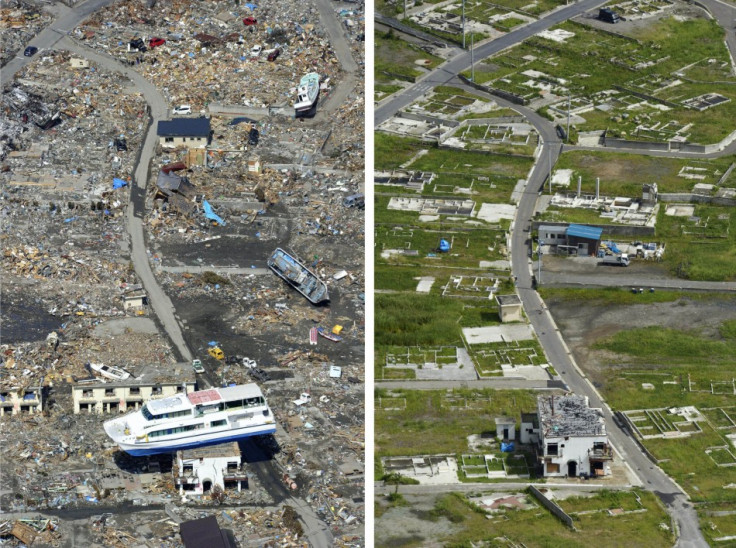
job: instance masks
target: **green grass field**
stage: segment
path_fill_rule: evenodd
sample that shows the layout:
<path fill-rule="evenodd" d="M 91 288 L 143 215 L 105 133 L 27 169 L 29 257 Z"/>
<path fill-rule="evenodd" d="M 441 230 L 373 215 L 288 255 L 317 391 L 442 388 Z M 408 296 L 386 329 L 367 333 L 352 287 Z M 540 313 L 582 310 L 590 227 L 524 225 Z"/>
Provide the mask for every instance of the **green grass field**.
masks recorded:
<path fill-rule="evenodd" d="M 415 62 L 421 59 L 427 62 L 421 66 L 430 69 L 437 66 L 444 60 L 430 54 L 399 38 L 391 32 L 375 32 L 375 59 L 374 74 L 377 83 L 389 83 L 397 77 L 411 81 L 425 72 Z"/>
<path fill-rule="evenodd" d="M 392 394 L 406 399 L 406 408 L 399 411 L 389 411 L 382 409 L 391 405 L 378 405 L 378 398 L 386 398 L 387 392 L 379 388 L 375 392 L 376 405 L 375 424 L 375 457 L 427 454 L 456 454 L 468 452 L 467 436 L 495 430 L 494 418 L 500 414 L 518 418 L 521 412 L 536 410 L 536 394 L 530 391 L 518 390 L 507 391 L 484 389 L 469 390 L 435 391 L 393 390 Z M 453 407 L 457 400 L 470 401 L 466 410 Z"/>
<path fill-rule="evenodd" d="M 568 83 L 556 85 L 557 92 L 564 97 L 570 90 L 573 95 L 594 99 L 598 93 L 610 89 L 615 85 L 653 96 L 652 102 L 659 100 L 677 102 L 709 92 L 717 92 L 731 99 L 736 98 L 735 79 L 730 73 L 730 62 L 723 41 L 723 30 L 712 20 L 700 19 L 680 21 L 672 17 L 665 17 L 649 25 L 635 37 L 639 42 L 606 34 L 570 20 L 557 27 L 575 34 L 562 44 L 535 37 L 479 65 L 476 70 L 476 82 L 492 85 L 531 99 L 538 97 L 538 90 L 524 84 L 529 79 L 520 72 L 531 69 L 545 73 L 552 81 Z M 675 119 L 681 127 L 693 123 L 687 133 L 690 143 L 716 143 L 732 131 L 736 117 L 736 100 L 701 112 L 680 106 L 665 112 L 654 109 L 642 111 L 647 116 L 640 119 L 636 111 L 626 111 L 626 104 L 616 105 L 616 100 L 626 96 L 624 92 L 613 98 L 615 109 L 604 114 L 599 111 L 583 113 L 586 123 L 575 126 L 580 131 L 608 129 L 609 135 L 631 138 L 660 140 L 669 135 L 662 126 Z M 671 74 L 691 65 L 686 79 L 674 87 L 664 88 Z M 638 126 L 655 127 L 660 128 L 651 132 L 635 131 Z M 631 116 L 623 119 L 619 114 L 631 112 Z M 714 59 L 712 63 L 701 63 L 705 59 Z"/>
<path fill-rule="evenodd" d="M 596 177 L 600 177 L 600 191 L 602 195 L 615 196 L 641 197 L 643 183 L 657 182 L 658 193 L 668 193 L 689 192 L 696 182 L 701 183 L 716 184 L 734 160 L 731 156 L 712 160 L 704 159 L 680 159 L 601 151 L 569 151 L 562 154 L 554 169 L 573 169 L 570 190 L 576 190 L 578 175 L 582 177 L 581 189 L 585 193 L 591 194 L 595 192 Z M 683 168 L 693 168 L 698 170 L 697 174 L 706 176 L 704 180 L 694 180 L 685 178 L 678 175 Z"/>

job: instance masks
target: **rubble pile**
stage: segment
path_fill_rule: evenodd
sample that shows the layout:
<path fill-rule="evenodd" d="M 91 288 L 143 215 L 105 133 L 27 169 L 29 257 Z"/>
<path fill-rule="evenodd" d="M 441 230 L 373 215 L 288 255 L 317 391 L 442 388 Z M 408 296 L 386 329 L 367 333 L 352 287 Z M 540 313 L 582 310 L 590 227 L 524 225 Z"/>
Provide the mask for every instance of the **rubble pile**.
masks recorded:
<path fill-rule="evenodd" d="M 76 70 L 68 66 L 72 56 L 64 52 L 53 52 L 43 56 L 24 69 L 0 97 L 0 107 L 3 111 L 3 137 L 0 141 L 0 158 L 3 162 L 1 175 L 10 192 L 38 196 L 40 190 L 78 201 L 84 197 L 102 198 L 104 194 L 113 190 L 113 178 L 130 179 L 137 149 L 147 121 L 145 100 L 130 88 L 130 82 L 118 74 L 99 70 L 94 65 Z"/>
<path fill-rule="evenodd" d="M 6 63 L 16 55 L 22 53 L 25 46 L 35 35 L 52 21 L 52 17 L 40 10 L 37 5 L 21 0 L 6 0 L 0 7 L 0 26 L 3 30 L 2 46 L 0 50 L 0 67 Z"/>
<path fill-rule="evenodd" d="M 228 5 L 221 3 L 193 3 L 181 0 L 158 2 L 150 9 L 140 2 L 115 3 L 95 14 L 74 31 L 74 35 L 95 49 L 103 49 L 125 63 L 134 64 L 151 82 L 162 82 L 172 104 L 189 104 L 196 112 L 213 102 L 261 107 L 293 103 L 299 79 L 307 72 L 318 72 L 332 87 L 340 77 L 340 67 L 325 33 L 319 28 L 319 14 L 311 1 L 296 3 L 285 0 L 276 0 L 251 9 L 246 6 L 255 4 Z M 129 42 L 142 37 L 146 46 L 145 52 L 137 48 L 129 52 Z M 165 44 L 149 49 L 149 40 L 155 36 L 166 40 Z M 282 51 L 274 62 L 267 61 L 267 52 L 277 48 Z M 242 20 L 247 17 L 255 17 L 258 24 L 246 26 Z M 255 55 L 253 46 L 261 46 L 262 50 Z M 199 86 L 191 86 L 192 81 L 201 82 Z"/>

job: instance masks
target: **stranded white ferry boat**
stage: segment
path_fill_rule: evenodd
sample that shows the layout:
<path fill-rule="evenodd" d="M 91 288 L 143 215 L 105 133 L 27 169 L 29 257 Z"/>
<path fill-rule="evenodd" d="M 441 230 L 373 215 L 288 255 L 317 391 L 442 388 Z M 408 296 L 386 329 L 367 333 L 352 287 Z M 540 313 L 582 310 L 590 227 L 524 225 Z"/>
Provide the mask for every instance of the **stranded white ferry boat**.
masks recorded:
<path fill-rule="evenodd" d="M 104 427 L 106 433 L 123 450 L 133 456 L 140 456 L 173 452 L 178 450 L 217 444 L 255 435 L 275 433 L 275 420 L 259 387 L 253 383 L 225 388 L 216 388 L 147 401 L 139 410 L 105 422 Z"/>

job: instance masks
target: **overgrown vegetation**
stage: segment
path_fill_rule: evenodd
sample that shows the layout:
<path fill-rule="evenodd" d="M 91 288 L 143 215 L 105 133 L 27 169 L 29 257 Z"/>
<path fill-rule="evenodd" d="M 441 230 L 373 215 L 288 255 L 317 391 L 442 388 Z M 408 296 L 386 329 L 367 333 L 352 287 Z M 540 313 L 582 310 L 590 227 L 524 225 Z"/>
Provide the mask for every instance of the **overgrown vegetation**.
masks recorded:
<path fill-rule="evenodd" d="M 390 394 L 379 387 L 375 392 L 375 457 L 426 454 L 455 454 L 468 452 L 467 436 L 471 434 L 482 434 L 495 430 L 494 417 L 501 415 L 519 417 L 521 412 L 529 412 L 536 409 L 536 393 L 524 390 L 507 390 L 477 389 L 473 390 L 455 389 L 450 395 L 445 391 L 434 391 L 392 390 Z"/>

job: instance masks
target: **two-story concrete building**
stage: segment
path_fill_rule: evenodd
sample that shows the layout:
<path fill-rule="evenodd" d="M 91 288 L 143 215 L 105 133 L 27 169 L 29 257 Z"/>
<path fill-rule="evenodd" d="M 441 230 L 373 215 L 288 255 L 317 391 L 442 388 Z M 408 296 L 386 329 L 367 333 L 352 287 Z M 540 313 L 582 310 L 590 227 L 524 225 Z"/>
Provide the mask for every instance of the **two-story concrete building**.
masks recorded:
<path fill-rule="evenodd" d="M 538 427 L 535 432 L 534 426 L 530 427 L 530 418 L 522 419 L 522 439 L 538 439 L 539 456 L 543 469 L 543 476 L 550 477 L 605 476 L 611 473 L 609 464 L 613 458 L 611 446 L 609 444 L 604 420 L 601 410 L 589 407 L 588 397 L 573 395 L 556 396 L 552 395 L 538 396 L 537 409 Z"/>
<path fill-rule="evenodd" d="M 43 412 L 43 387 L 39 386 L 29 387 L 4 387 L 0 388 L 0 416 L 7 414 L 33 414 Z"/>
<path fill-rule="evenodd" d="M 237 441 L 223 444 L 178 451 L 176 455 L 176 465 L 173 470 L 175 483 L 179 490 L 180 494 L 197 495 L 204 495 L 217 485 L 222 489 L 236 488 L 239 492 L 243 487 L 248 488 L 248 477 L 241 459 L 241 454 Z"/>
<path fill-rule="evenodd" d="M 147 366 L 136 378 L 131 377 L 123 381 L 111 381 L 105 382 L 100 378 L 81 379 L 72 388 L 74 413 L 122 413 L 138 409 L 149 399 L 166 397 L 182 393 L 189 393 L 194 391 L 196 386 L 196 379 L 190 363 L 180 363 L 170 367 L 155 365 Z"/>

